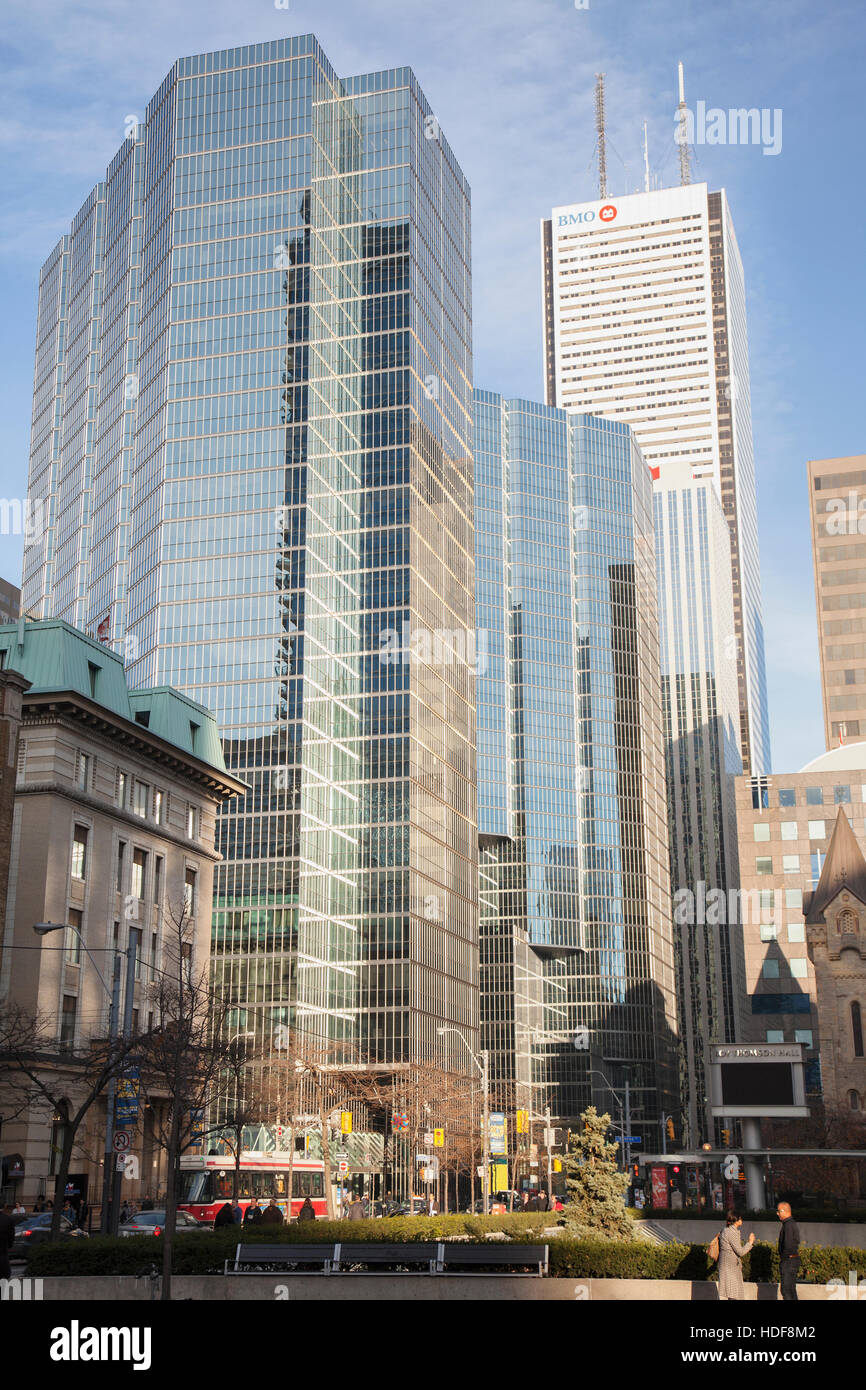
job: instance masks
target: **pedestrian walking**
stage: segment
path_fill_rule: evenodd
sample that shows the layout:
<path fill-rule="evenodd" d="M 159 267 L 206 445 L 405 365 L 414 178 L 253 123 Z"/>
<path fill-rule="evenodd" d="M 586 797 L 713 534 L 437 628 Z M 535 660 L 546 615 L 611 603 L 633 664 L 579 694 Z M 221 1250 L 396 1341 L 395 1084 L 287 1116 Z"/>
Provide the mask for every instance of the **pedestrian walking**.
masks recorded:
<path fill-rule="evenodd" d="M 539 1192 L 538 1199 L 537 1210 L 540 1212 L 545 1212 L 550 1210 L 550 1203 L 548 1195 L 546 1191 L 543 1190 Z"/>
<path fill-rule="evenodd" d="M 232 1202 L 231 1210 L 232 1212 L 232 1220 L 234 1224 L 242 1224 L 243 1218 L 243 1211 L 238 1201 L 236 1200 Z"/>
<path fill-rule="evenodd" d="M 356 1196 L 349 1204 L 346 1210 L 346 1218 L 349 1220 L 363 1220 L 365 1215 L 364 1210 L 363 1203 L 360 1198 Z"/>
<path fill-rule="evenodd" d="M 120 1224 L 124 1224 L 128 1222 L 130 1215 L 130 1208 L 127 1200 L 124 1200 L 121 1206 L 119 1217 Z"/>
<path fill-rule="evenodd" d="M 260 1207 L 259 1209 L 257 1198 L 252 1198 L 243 1216 L 243 1225 L 250 1225 L 259 1224 L 262 1220 L 263 1213 Z"/>
<path fill-rule="evenodd" d="M 275 1225 L 283 1223 L 283 1214 L 279 1208 L 275 1198 L 271 1198 L 267 1208 L 263 1211 L 261 1219 L 263 1224 L 273 1224 Z"/>
<path fill-rule="evenodd" d="M 306 1196 L 297 1216 L 297 1222 L 315 1220 L 316 1214 L 309 1196 Z"/>
<path fill-rule="evenodd" d="M 781 1223 L 781 1228 L 778 1243 L 778 1252 L 780 1272 L 780 1289 L 783 1301 L 798 1301 L 797 1280 L 800 1264 L 799 1250 L 800 1242 L 799 1228 L 792 1215 L 790 1204 L 786 1202 L 779 1202 L 776 1209 L 777 1215 Z"/>
<path fill-rule="evenodd" d="M 12 1215 L 15 1217 L 26 1215 L 26 1210 L 23 1203 L 18 1199 L 12 1209 Z"/>
<path fill-rule="evenodd" d="M 213 1230 L 233 1225 L 234 1221 L 231 1204 L 226 1201 L 215 1215 L 213 1226 Z"/>
<path fill-rule="evenodd" d="M 0 1279 L 11 1279 L 11 1268 L 9 1260 L 9 1253 L 15 1237 L 15 1223 L 13 1219 L 11 1206 L 7 1204 L 0 1209 Z"/>
<path fill-rule="evenodd" d="M 740 1238 L 740 1230 L 742 1226 L 742 1217 L 730 1209 L 726 1215 L 726 1226 L 718 1235 L 719 1248 L 718 1261 L 719 1273 L 719 1300 L 743 1300 L 745 1296 L 742 1268 L 742 1260 L 751 1250 L 756 1238 L 752 1232 L 744 1245 Z"/>

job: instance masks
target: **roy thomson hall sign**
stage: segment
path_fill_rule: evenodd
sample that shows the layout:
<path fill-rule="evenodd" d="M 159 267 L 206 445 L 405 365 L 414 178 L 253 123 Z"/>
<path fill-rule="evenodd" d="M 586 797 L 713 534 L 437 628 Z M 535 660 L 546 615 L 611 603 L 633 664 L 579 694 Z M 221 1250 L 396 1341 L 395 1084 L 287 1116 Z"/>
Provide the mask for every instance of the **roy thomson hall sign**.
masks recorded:
<path fill-rule="evenodd" d="M 807 1117 L 810 1113 L 805 1101 L 803 1044 L 712 1045 L 710 1056 L 710 1083 L 713 1114 L 717 1116 L 767 1117 L 780 1118 Z"/>

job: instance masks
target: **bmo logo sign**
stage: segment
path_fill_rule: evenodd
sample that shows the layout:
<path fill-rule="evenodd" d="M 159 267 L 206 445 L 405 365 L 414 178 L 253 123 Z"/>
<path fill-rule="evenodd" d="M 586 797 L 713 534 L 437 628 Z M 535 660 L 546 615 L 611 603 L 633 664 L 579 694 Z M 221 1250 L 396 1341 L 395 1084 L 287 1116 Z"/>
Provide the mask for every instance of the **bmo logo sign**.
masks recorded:
<path fill-rule="evenodd" d="M 558 226 L 562 227 L 593 223 L 596 219 L 603 223 L 611 223 L 617 216 L 617 208 L 611 204 L 606 204 L 599 209 L 598 214 L 593 210 L 586 211 L 581 213 L 573 213 L 560 215 L 558 219 Z"/>

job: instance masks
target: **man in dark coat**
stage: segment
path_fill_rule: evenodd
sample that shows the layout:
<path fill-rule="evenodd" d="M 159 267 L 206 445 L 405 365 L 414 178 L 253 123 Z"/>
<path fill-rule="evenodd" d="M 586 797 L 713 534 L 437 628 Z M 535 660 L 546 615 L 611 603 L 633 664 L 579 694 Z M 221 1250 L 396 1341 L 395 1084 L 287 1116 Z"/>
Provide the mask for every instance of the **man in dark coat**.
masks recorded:
<path fill-rule="evenodd" d="M 543 1190 L 539 1192 L 537 1206 L 537 1210 L 540 1212 L 545 1212 L 550 1210 L 550 1202 L 546 1191 Z"/>
<path fill-rule="evenodd" d="M 216 1214 L 214 1221 L 214 1229 L 233 1225 L 233 1216 L 231 1204 L 226 1201 Z"/>
<path fill-rule="evenodd" d="M 363 1220 L 365 1215 L 363 1204 L 360 1198 L 356 1196 L 348 1206 L 346 1214 L 348 1220 Z"/>
<path fill-rule="evenodd" d="M 258 1205 L 257 1198 L 252 1198 L 243 1216 L 243 1225 L 259 1224 L 262 1220 L 262 1212 Z"/>
<path fill-rule="evenodd" d="M 277 1204 L 276 1199 L 271 1198 L 267 1208 L 263 1211 L 261 1219 L 263 1224 L 283 1224 L 283 1215 Z"/>
<path fill-rule="evenodd" d="M 779 1202 L 776 1209 L 781 1225 L 778 1247 L 780 1274 L 780 1287 L 783 1301 L 798 1301 L 797 1286 L 797 1278 L 800 1262 L 799 1254 L 800 1236 L 799 1228 L 792 1215 L 790 1204 L 786 1202 Z"/>
<path fill-rule="evenodd" d="M 306 1196 L 296 1219 L 300 1222 L 314 1220 L 316 1219 L 316 1214 L 309 1196 Z"/>
<path fill-rule="evenodd" d="M 9 1253 L 15 1237 L 15 1223 L 13 1219 L 11 1206 L 7 1202 L 0 1211 L 0 1278 L 5 1279 L 11 1278 L 11 1269 L 9 1259 Z"/>

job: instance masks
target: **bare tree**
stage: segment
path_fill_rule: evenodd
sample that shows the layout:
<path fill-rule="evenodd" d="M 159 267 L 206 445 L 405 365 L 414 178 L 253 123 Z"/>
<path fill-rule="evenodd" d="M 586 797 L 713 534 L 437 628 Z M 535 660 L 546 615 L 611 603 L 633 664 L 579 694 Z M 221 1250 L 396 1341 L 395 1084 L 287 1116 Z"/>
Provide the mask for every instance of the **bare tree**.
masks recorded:
<path fill-rule="evenodd" d="M 62 1210 L 73 1151 L 81 1147 L 80 1132 L 93 1106 L 103 1096 L 111 1079 L 120 1076 L 136 1044 L 134 1039 L 92 1038 L 76 1047 L 60 1047 L 56 1037 L 56 1026 L 48 1015 L 32 1014 L 11 1003 L 0 1006 L 0 1101 L 6 1119 L 27 1113 L 44 1115 L 45 1125 L 50 1125 L 54 1116 L 62 1116 L 61 1141 L 57 1163 L 50 1240 L 59 1239 Z M 105 1172 L 102 1181 L 110 1182 L 110 1173 Z"/>
<path fill-rule="evenodd" d="M 228 1005 L 211 990 L 207 969 L 199 969 L 194 956 L 190 916 L 186 904 L 166 909 L 163 966 L 150 990 L 154 1017 L 152 1029 L 138 1042 L 142 1058 L 142 1086 L 151 1100 L 154 1116 L 154 1139 L 166 1152 L 166 1217 L 163 1256 L 162 1300 L 171 1299 L 172 1252 L 176 1226 L 179 1162 L 181 1154 L 200 1138 L 200 1115 L 216 1104 L 231 1080 L 234 1061 L 230 1044 L 223 1040 Z"/>

